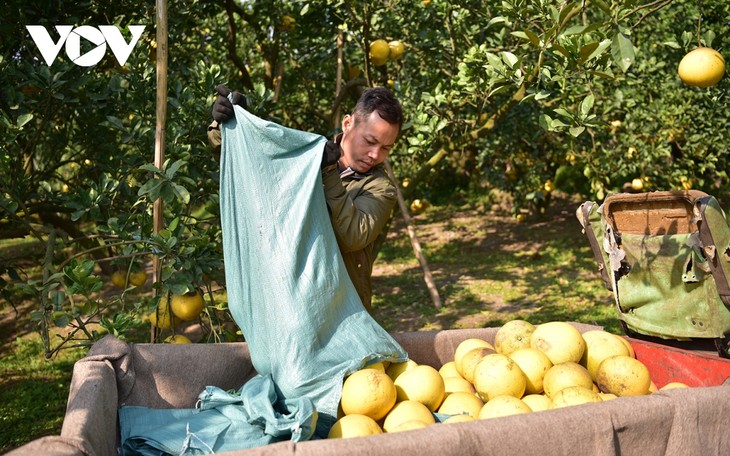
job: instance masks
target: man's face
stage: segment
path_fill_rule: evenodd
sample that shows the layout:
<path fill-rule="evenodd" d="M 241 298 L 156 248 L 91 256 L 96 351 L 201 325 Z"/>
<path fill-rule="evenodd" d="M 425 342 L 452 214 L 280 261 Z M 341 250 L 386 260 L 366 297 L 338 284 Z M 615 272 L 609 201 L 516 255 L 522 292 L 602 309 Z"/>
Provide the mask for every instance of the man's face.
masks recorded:
<path fill-rule="evenodd" d="M 346 115 L 343 119 L 343 136 L 340 144 L 342 152 L 340 164 L 343 169 L 349 167 L 360 173 L 365 173 L 375 166 L 384 162 L 394 144 L 399 132 L 398 124 L 392 124 L 381 118 L 376 110 L 366 117 Z"/>

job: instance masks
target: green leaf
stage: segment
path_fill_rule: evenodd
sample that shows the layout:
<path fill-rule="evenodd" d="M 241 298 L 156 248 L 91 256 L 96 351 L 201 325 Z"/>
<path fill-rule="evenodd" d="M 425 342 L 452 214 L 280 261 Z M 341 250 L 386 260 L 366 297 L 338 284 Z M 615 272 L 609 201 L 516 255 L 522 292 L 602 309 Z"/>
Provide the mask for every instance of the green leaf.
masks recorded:
<path fill-rule="evenodd" d="M 595 98 L 593 94 L 589 94 L 589 95 L 585 97 L 581 104 L 581 112 L 584 117 L 588 115 L 590 112 L 594 104 Z"/>
<path fill-rule="evenodd" d="M 675 49 L 681 49 L 681 46 L 675 41 L 666 41 L 662 43 L 662 45 Z"/>
<path fill-rule="evenodd" d="M 569 130 L 570 134 L 574 137 L 578 137 L 584 130 L 585 132 L 585 127 L 581 126 L 576 126 L 578 127 L 571 127 Z"/>
<path fill-rule="evenodd" d="M 615 34 L 611 45 L 612 55 L 615 63 L 625 72 L 626 72 L 633 62 L 635 58 L 635 52 L 633 44 L 627 35 L 619 32 Z"/>
<path fill-rule="evenodd" d="M 510 68 L 514 68 L 514 67 L 519 61 L 518 57 L 516 56 L 512 53 L 507 51 L 503 51 L 505 52 L 502 52 L 502 59 Z"/>
<path fill-rule="evenodd" d="M 34 115 L 31 113 L 26 113 L 18 116 L 16 123 L 17 128 L 21 128 L 31 120 L 33 119 Z"/>

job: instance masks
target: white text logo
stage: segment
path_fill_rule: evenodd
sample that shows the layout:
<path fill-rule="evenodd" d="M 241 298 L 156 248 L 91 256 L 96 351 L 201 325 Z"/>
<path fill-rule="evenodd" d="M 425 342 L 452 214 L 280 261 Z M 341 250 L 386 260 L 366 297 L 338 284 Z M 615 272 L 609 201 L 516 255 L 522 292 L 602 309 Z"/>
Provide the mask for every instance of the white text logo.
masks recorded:
<path fill-rule="evenodd" d="M 55 28 L 59 36 L 58 42 L 54 42 L 45 27 L 40 25 L 28 25 L 27 29 L 48 66 L 52 65 L 65 42 L 66 55 L 77 65 L 86 67 L 95 65 L 105 56 L 107 43 L 111 49 L 120 66 L 124 66 L 134 47 L 145 29 L 145 25 L 132 25 L 128 27 L 132 35 L 131 41 L 127 43 L 118 28 L 113 25 L 102 25 L 98 27 L 86 26 L 74 27 L 70 25 L 57 25 Z M 94 48 L 81 55 L 81 37 L 93 44 Z"/>

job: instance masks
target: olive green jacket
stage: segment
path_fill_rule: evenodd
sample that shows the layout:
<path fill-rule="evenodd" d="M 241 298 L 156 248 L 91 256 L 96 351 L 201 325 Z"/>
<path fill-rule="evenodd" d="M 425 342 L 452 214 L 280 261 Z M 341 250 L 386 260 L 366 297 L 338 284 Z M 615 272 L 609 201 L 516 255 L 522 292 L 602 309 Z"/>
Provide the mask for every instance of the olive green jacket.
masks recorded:
<path fill-rule="evenodd" d="M 336 164 L 322 170 L 323 187 L 335 234 L 348 273 L 366 309 L 371 311 L 372 291 L 371 275 L 375 258 L 374 243 L 384 228 L 396 203 L 396 193 L 394 185 L 385 172 L 383 165 L 378 165 L 364 175 L 355 173 L 341 178 Z M 208 139 L 215 156 L 220 154 L 221 134 L 215 121 L 208 129 Z"/>

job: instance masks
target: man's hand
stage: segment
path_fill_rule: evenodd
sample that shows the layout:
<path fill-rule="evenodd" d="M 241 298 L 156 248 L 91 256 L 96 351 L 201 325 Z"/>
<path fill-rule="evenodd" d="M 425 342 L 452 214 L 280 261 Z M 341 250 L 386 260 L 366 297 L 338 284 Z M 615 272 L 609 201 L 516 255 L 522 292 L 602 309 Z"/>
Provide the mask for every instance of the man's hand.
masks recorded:
<path fill-rule="evenodd" d="M 238 105 L 246 109 L 247 106 L 245 97 L 240 92 L 234 92 L 232 96 L 233 102 L 229 101 L 227 97 L 232 92 L 224 85 L 219 85 L 215 88 L 218 95 L 213 106 L 212 116 L 218 123 L 222 123 L 228 120 L 234 116 L 234 111 L 233 104 Z"/>
<path fill-rule="evenodd" d="M 340 145 L 332 141 L 327 141 L 324 147 L 321 166 L 322 169 L 330 165 L 337 163 L 341 155 Z"/>

